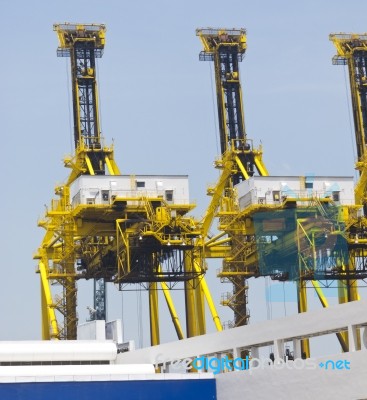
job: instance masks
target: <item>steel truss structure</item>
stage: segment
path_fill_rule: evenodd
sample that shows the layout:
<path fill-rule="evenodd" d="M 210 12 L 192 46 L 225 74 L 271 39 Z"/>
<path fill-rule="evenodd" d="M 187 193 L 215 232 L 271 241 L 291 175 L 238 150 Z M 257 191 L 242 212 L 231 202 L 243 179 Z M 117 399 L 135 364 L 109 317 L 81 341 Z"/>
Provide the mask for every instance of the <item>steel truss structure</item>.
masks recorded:
<path fill-rule="evenodd" d="M 222 304 L 233 308 L 235 319 L 228 325 L 232 327 L 247 324 L 249 317 L 247 304 L 248 277 L 267 276 L 280 281 L 297 281 L 298 312 L 307 312 L 307 282 L 311 283 L 324 307 L 328 307 L 328 301 L 321 288 L 330 286 L 330 281 L 338 282 L 340 303 L 358 299 L 357 282 L 362 282 L 366 277 L 366 219 L 358 214 L 361 204 L 366 210 L 366 193 L 367 183 L 365 142 L 367 123 L 366 35 L 331 35 L 339 52 L 333 63 L 348 63 L 349 69 L 359 159 L 356 167 L 361 171 L 361 177 L 356 187 L 356 205 L 340 207 L 331 199 L 322 199 L 308 195 L 307 198 L 286 198 L 275 207 L 265 204 L 253 205 L 241 211 L 236 194 L 236 185 L 242 181 L 250 178 L 256 174 L 267 177 L 268 173 L 262 159 L 262 148 L 255 149 L 245 133 L 244 119 L 238 64 L 242 60 L 246 50 L 246 31 L 242 29 L 215 29 L 209 28 L 196 30 L 203 46 L 199 60 L 214 62 L 220 139 L 222 156 L 215 164 L 223 172 L 216 186 L 208 191 L 212 198 L 203 224 L 206 235 L 215 216 L 219 219 L 218 234 L 213 238 L 209 238 L 205 244 L 205 256 L 223 258 L 223 266 L 218 275 L 222 281 L 233 283 L 233 292 L 222 295 Z M 281 268 L 275 269 L 272 251 L 275 242 L 268 233 L 261 232 L 259 221 L 260 216 L 269 222 L 274 211 L 285 213 L 293 210 L 292 220 L 293 228 L 288 232 L 277 232 L 276 241 L 281 237 L 285 246 L 282 251 L 284 258 L 279 260 Z M 345 334 L 337 334 L 342 347 L 346 351 L 348 339 Z M 302 352 L 306 357 L 310 355 L 309 343 L 305 339 L 302 343 Z M 288 268 L 286 263 L 290 261 L 289 246 L 292 247 L 293 257 Z M 263 261 L 266 257 L 272 261 L 268 265 Z M 325 223 L 320 225 L 318 221 L 323 218 Z M 321 240 L 327 243 L 320 247 Z M 331 251 L 330 240 L 334 245 Z"/>
<path fill-rule="evenodd" d="M 255 274 L 257 270 L 250 268 L 246 260 L 248 256 L 244 251 L 244 246 L 251 246 L 253 235 L 249 234 L 243 224 L 238 221 L 239 210 L 235 192 L 235 185 L 244 180 L 254 175 L 255 171 L 262 176 L 269 175 L 262 160 L 262 149 L 254 148 L 251 140 L 247 138 L 245 130 L 244 116 L 240 78 L 239 63 L 243 58 L 247 47 L 246 40 L 246 31 L 242 29 L 209 29 L 196 29 L 196 34 L 200 38 L 203 48 L 199 56 L 200 61 L 214 61 L 221 155 L 215 163 L 216 168 L 222 171 L 219 179 L 215 187 L 209 189 L 208 193 L 212 198 L 203 221 L 203 233 L 206 238 L 214 218 L 219 216 L 219 234 L 205 242 L 205 251 L 206 257 L 217 257 L 224 258 L 222 271 L 219 275 L 221 279 L 232 283 L 233 293 L 226 294 L 222 299 L 222 304 L 230 307 L 234 312 L 234 321 L 228 325 L 232 326 L 240 326 L 248 323 L 249 313 L 247 306 L 247 279 Z"/>
<path fill-rule="evenodd" d="M 195 205 L 188 203 L 175 203 L 159 195 L 136 190 L 137 181 L 131 175 L 131 191 L 122 194 L 102 190 L 102 204 L 75 202 L 71 199 L 70 188 L 82 176 L 121 176 L 112 147 L 105 146 L 101 134 L 96 74 L 96 58 L 102 57 L 105 44 L 105 26 L 96 24 L 55 24 L 54 28 L 59 40 L 58 56 L 71 58 L 71 68 L 75 155 L 65 158 L 64 165 L 72 170 L 66 183 L 54 189 L 58 199 L 52 201 L 39 225 L 47 231 L 35 257 L 39 262 L 38 271 L 41 279 L 42 329 L 44 339 L 75 339 L 77 323 L 77 280 L 94 279 L 94 309 L 91 318 L 106 318 L 106 282 L 113 282 L 123 291 L 129 284 L 138 284 L 149 291 L 149 309 L 152 346 L 160 343 L 159 324 L 158 289 L 163 293 L 178 339 L 185 337 L 169 290 L 179 283 L 184 287 L 186 314 L 186 337 L 206 334 L 205 299 L 217 331 L 223 328 L 204 277 L 207 258 L 223 258 L 223 264 L 218 276 L 222 281 L 232 283 L 233 291 L 222 296 L 222 303 L 234 311 L 234 320 L 227 324 L 231 327 L 247 325 L 250 315 L 248 307 L 248 278 L 266 276 L 279 281 L 296 281 L 299 313 L 307 311 L 307 285 L 314 288 L 323 306 L 329 306 L 322 289 L 337 281 L 340 303 L 359 299 L 357 285 L 367 277 L 366 255 L 367 237 L 367 221 L 360 208 L 367 210 L 367 164 L 366 153 L 367 117 L 367 35 L 337 34 L 329 36 L 337 48 L 334 64 L 348 64 L 358 156 L 356 167 L 361 174 L 355 190 L 356 204 L 340 207 L 333 198 L 313 196 L 282 196 L 276 205 L 256 204 L 240 208 L 236 186 L 256 175 L 265 177 L 269 175 L 262 158 L 262 147 L 256 148 L 246 134 L 239 66 L 247 49 L 245 29 L 196 29 L 203 47 L 198 59 L 214 62 L 221 155 L 214 164 L 221 172 L 216 185 L 207 190 L 211 200 L 204 217 L 200 222 L 189 215 Z M 347 333 L 337 334 L 343 349 L 348 350 Z M 302 342 L 302 353 L 307 357 L 310 353 L 308 340 Z M 213 235 L 209 232 L 215 218 L 218 222 L 217 234 Z M 61 285 L 61 294 L 53 295 L 53 284 Z M 273 227 L 264 230 L 264 222 Z"/>
<path fill-rule="evenodd" d="M 94 279 L 94 306 L 90 315 L 92 319 L 106 319 L 106 282 L 114 282 L 122 291 L 127 284 L 138 283 L 149 290 L 151 344 L 159 344 L 159 330 L 158 287 L 162 290 L 179 339 L 184 336 L 170 293 L 170 288 L 181 281 L 185 286 L 187 337 L 205 332 L 204 298 L 208 301 L 217 328 L 221 330 L 221 324 L 203 275 L 206 269 L 201 241 L 202 230 L 199 223 L 187 214 L 194 208 L 193 204 L 181 204 L 159 196 L 136 190 L 136 182 L 131 175 L 131 190 L 125 193 L 112 193 L 112 189 L 102 192 L 102 204 L 95 204 L 93 199 L 85 203 L 71 199 L 70 189 L 81 176 L 97 177 L 102 175 L 117 176 L 121 175 L 114 158 L 113 148 L 104 145 L 100 129 L 95 59 L 102 56 L 105 43 L 105 26 L 96 24 L 55 24 L 54 28 L 59 40 L 58 56 L 71 58 L 71 68 L 75 155 L 64 160 L 64 165 L 72 170 L 66 183 L 54 191 L 59 198 L 52 202 L 39 226 L 45 228 L 46 233 L 35 258 L 39 260 L 38 271 L 41 277 L 42 311 L 42 330 L 44 339 L 75 339 L 78 319 L 76 310 L 77 302 L 77 281 L 81 279 Z M 52 287 L 55 283 L 61 285 L 62 293 L 54 296 Z M 60 323 L 60 314 L 64 321 Z"/>

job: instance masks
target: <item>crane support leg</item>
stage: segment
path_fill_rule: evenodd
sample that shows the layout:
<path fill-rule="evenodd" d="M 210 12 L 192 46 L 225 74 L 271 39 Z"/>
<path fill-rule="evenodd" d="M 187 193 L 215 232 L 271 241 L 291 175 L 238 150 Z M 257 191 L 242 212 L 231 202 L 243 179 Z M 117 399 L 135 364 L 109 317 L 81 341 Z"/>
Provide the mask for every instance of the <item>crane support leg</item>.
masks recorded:
<path fill-rule="evenodd" d="M 347 302 L 359 300 L 359 296 L 357 286 L 357 282 L 355 281 L 349 282 L 351 281 L 343 280 L 338 282 L 338 291 L 339 303 L 342 304 Z M 343 341 L 345 346 L 341 343 L 343 351 L 349 352 L 349 339 L 348 332 L 340 332 L 339 334 Z M 357 346 L 360 350 L 361 343 L 360 338 L 360 331 L 358 328 L 357 333 Z"/>
<path fill-rule="evenodd" d="M 204 295 L 211 313 L 213 321 L 218 332 L 223 330 L 221 322 L 213 300 L 210 291 L 206 282 L 205 278 L 203 278 L 200 282 L 201 289 Z"/>
<path fill-rule="evenodd" d="M 46 270 L 45 264 L 41 261 L 39 264 L 39 268 L 41 279 L 42 305 L 42 325 L 43 339 L 58 338 L 59 334 L 55 312 L 53 305 L 52 297 Z M 47 327 L 45 326 L 47 323 Z"/>
<path fill-rule="evenodd" d="M 325 308 L 329 307 L 328 301 L 327 300 L 320 286 L 318 281 L 317 281 L 312 280 L 312 285 L 313 285 L 317 295 L 323 307 Z M 340 332 L 336 334 L 339 342 L 343 351 L 348 351 L 348 342 L 345 341 L 345 339 L 344 334 Z"/>
<path fill-rule="evenodd" d="M 261 176 L 269 176 L 269 174 L 261 158 L 257 155 L 254 156 L 254 161 L 257 168 Z"/>
<path fill-rule="evenodd" d="M 165 299 L 173 322 L 177 336 L 179 340 L 182 340 L 184 337 L 182 329 L 176 310 L 168 287 L 166 283 L 165 282 L 161 282 L 161 288 L 162 288 Z"/>
<path fill-rule="evenodd" d="M 194 281 L 194 285 L 197 315 L 199 336 L 200 335 L 202 335 L 206 333 L 205 317 L 205 311 L 204 294 L 201 287 L 200 282 L 200 278 L 195 278 Z"/>
<path fill-rule="evenodd" d="M 50 334 L 50 327 L 48 313 L 47 302 L 42 283 L 42 278 L 40 287 L 41 291 L 41 311 L 42 321 L 41 319 L 42 327 L 42 340 L 49 340 L 51 339 Z"/>
<path fill-rule="evenodd" d="M 300 279 L 297 284 L 298 285 L 297 289 L 298 295 L 298 313 L 307 312 L 307 295 L 306 282 L 304 279 Z M 310 354 L 309 339 L 305 339 L 301 341 L 301 350 L 302 358 L 309 358 Z"/>
<path fill-rule="evenodd" d="M 105 159 L 105 160 L 109 174 L 112 175 L 119 175 L 121 174 L 117 165 L 114 159 L 110 159 L 106 154 Z"/>
<path fill-rule="evenodd" d="M 193 281 L 185 281 L 185 297 L 186 319 L 186 332 L 187 338 L 199 335 L 199 331 L 197 321 L 198 323 L 197 317 L 195 297 L 195 291 L 193 285 Z M 185 257 L 185 271 L 191 274 L 193 267 L 191 258 Z"/>
<path fill-rule="evenodd" d="M 150 321 L 150 332 L 151 346 L 158 345 L 160 343 L 159 322 L 159 316 L 158 297 L 157 282 L 151 282 L 149 288 L 149 299 Z"/>

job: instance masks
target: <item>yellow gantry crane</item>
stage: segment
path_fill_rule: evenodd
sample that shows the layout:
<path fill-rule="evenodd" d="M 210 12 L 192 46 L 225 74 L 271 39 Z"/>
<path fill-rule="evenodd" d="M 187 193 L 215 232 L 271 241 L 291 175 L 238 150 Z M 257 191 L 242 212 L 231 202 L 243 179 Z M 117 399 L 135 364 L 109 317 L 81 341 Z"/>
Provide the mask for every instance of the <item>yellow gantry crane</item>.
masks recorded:
<path fill-rule="evenodd" d="M 71 65 L 72 94 L 75 154 L 74 158 L 65 159 L 65 166 L 72 169 L 67 185 L 71 184 L 81 175 L 103 175 L 107 172 L 111 175 L 120 175 L 119 170 L 113 156 L 113 149 L 104 146 L 101 133 L 96 74 L 96 59 L 102 57 L 105 43 L 105 33 L 106 29 L 104 25 L 85 24 L 81 25 L 61 24 L 55 24 L 54 29 L 58 35 L 59 47 L 56 54 L 60 57 L 70 57 Z M 94 306 L 95 312 L 92 316 L 93 319 L 106 319 L 106 286 L 103 278 L 94 278 Z M 65 294 L 66 303 L 68 298 Z"/>
<path fill-rule="evenodd" d="M 222 326 L 204 276 L 206 268 L 205 258 L 223 258 L 223 266 L 218 277 L 233 284 L 233 292 L 222 297 L 222 303 L 234 309 L 234 322 L 229 326 L 239 326 L 248 323 L 249 313 L 247 306 L 247 278 L 265 276 L 282 281 L 296 281 L 298 289 L 298 308 L 300 312 L 307 311 L 306 283 L 311 282 L 323 306 L 329 306 L 319 282 L 338 281 L 340 302 L 358 299 L 357 280 L 367 278 L 365 257 L 367 241 L 366 218 L 357 211 L 367 205 L 366 184 L 366 96 L 367 35 L 330 35 L 339 52 L 333 62 L 349 65 L 360 178 L 356 190 L 356 205 L 340 205 L 340 192 L 334 188 L 326 189 L 321 197 L 312 189 L 313 183 L 311 177 L 299 177 L 301 191 L 296 193 L 285 187 L 275 190 L 268 188 L 264 197 L 257 197 L 243 205 L 239 198 L 244 183 L 251 185 L 256 179 L 271 180 L 262 159 L 262 148 L 256 148 L 246 134 L 239 71 L 239 64 L 246 51 L 246 31 L 242 29 L 200 29 L 196 31 L 204 47 L 199 59 L 214 62 L 218 111 L 221 154 L 214 164 L 221 172 L 217 184 L 208 190 L 211 200 L 203 220 L 199 222 L 188 214 L 195 206 L 189 201 L 187 176 L 121 175 L 114 157 L 113 148 L 105 145 L 101 134 L 96 76 L 96 59 L 103 55 L 106 27 L 98 24 L 65 24 L 53 25 L 59 40 L 58 56 L 71 58 L 71 68 L 75 155 L 65 158 L 64 163 L 71 171 L 66 183 L 54 189 L 58 198 L 53 201 L 39 225 L 47 231 L 34 258 L 39 259 L 38 270 L 41 279 L 42 329 L 43 339 L 75 339 L 77 324 L 77 280 L 94 279 L 94 313 L 92 319 L 106 318 L 106 282 L 115 283 L 121 291 L 131 284 L 139 284 L 149 292 L 150 335 L 152 345 L 160 343 L 158 293 L 162 292 L 179 339 L 185 337 L 169 290 L 179 283 L 184 289 L 186 312 L 186 337 L 206 333 L 205 302 L 206 300 L 216 329 L 221 330 Z M 218 233 L 211 236 L 210 229 L 215 218 L 219 219 Z M 347 337 L 345 333 L 337 335 L 343 348 L 347 351 Z M 309 356 L 308 341 L 302 343 L 304 355 Z M 61 294 L 54 293 L 57 286 L 61 286 Z"/>
<path fill-rule="evenodd" d="M 114 159 L 112 147 L 104 147 L 102 140 L 99 119 L 98 98 L 96 78 L 96 58 L 102 57 L 105 43 L 105 26 L 93 24 L 55 24 L 54 28 L 59 40 L 58 56 L 71 58 L 72 97 L 73 105 L 75 155 L 64 160 L 65 166 L 72 169 L 66 185 L 57 187 L 55 192 L 60 198 L 52 202 L 51 209 L 46 212 L 46 219 L 38 224 L 48 230 L 36 258 L 40 258 L 39 269 L 42 280 L 42 312 L 43 338 L 63 338 L 72 339 L 76 337 L 77 316 L 76 312 L 77 298 L 75 262 L 75 254 L 76 244 L 74 238 L 76 230 L 75 220 L 71 214 L 70 203 L 70 186 L 80 175 L 104 175 L 107 169 L 110 175 L 120 174 Z M 105 318 L 105 286 L 103 280 L 95 284 L 96 299 L 99 303 L 96 318 Z M 49 284 L 51 280 L 60 283 L 63 289 L 62 295 L 52 300 Z M 55 309 L 59 311 L 64 317 L 64 327 L 60 330 L 56 323 Z M 54 266 L 50 271 L 49 258 L 53 261 Z"/>
<path fill-rule="evenodd" d="M 195 207 L 189 200 L 187 176 L 121 175 L 114 158 L 113 148 L 104 145 L 100 129 L 96 73 L 96 59 L 102 56 L 105 43 L 105 26 L 97 24 L 72 24 L 66 23 L 53 25 L 59 40 L 58 56 L 71 58 L 71 68 L 75 155 L 64 160 L 65 167 L 72 168 L 69 177 L 64 185 L 56 187 L 55 194 L 59 197 L 52 201 L 39 225 L 47 231 L 35 256 L 39 260 L 38 269 L 41 279 L 42 319 L 42 335 L 44 339 L 75 339 L 77 331 L 77 291 L 76 282 L 81 279 L 95 279 L 93 319 L 106 319 L 105 288 L 107 282 L 114 282 L 122 291 L 129 284 L 138 284 L 149 291 L 149 307 L 152 346 L 159 343 L 159 323 L 158 288 L 163 294 L 178 337 L 182 339 L 184 335 L 170 292 L 171 288 L 179 283 L 185 285 L 187 336 L 205 333 L 204 298 L 208 303 L 217 329 L 221 329 L 221 324 L 203 275 L 206 269 L 203 253 L 201 224 L 187 214 Z M 62 288 L 61 294 L 54 294 L 54 285 Z"/>
<path fill-rule="evenodd" d="M 203 48 L 198 59 L 205 61 L 214 61 L 221 156 L 215 163 L 216 168 L 221 170 L 220 177 L 215 187 L 209 189 L 208 193 L 212 198 L 203 221 L 203 236 L 207 237 L 214 218 L 219 216 L 219 234 L 206 240 L 205 245 L 205 251 L 206 257 L 219 257 L 224 258 L 222 270 L 218 276 L 224 281 L 230 281 L 233 286 L 233 293 L 226 294 L 222 300 L 222 304 L 229 306 L 234 312 L 234 321 L 229 326 L 239 326 L 247 324 L 249 317 L 247 306 L 247 278 L 257 275 L 257 267 L 250 264 L 249 259 L 254 255 L 254 236 L 239 219 L 239 210 L 235 186 L 241 182 L 250 178 L 257 172 L 260 176 L 267 176 L 268 172 L 262 160 L 262 148 L 255 149 L 252 142 L 246 135 L 240 78 L 239 63 L 243 59 L 247 46 L 245 29 L 218 29 L 209 28 L 196 30 L 196 34 L 200 38 Z"/>
<path fill-rule="evenodd" d="M 239 326 L 248 323 L 249 313 L 247 306 L 247 277 L 270 276 L 273 280 L 297 282 L 298 312 L 307 312 L 307 283 L 311 284 L 324 308 L 329 305 L 322 289 L 332 287 L 333 282 L 338 282 L 340 303 L 358 299 L 357 280 L 366 277 L 365 261 L 365 218 L 357 218 L 358 205 L 367 203 L 366 188 L 367 173 L 361 172 L 361 177 L 356 189 L 356 202 L 341 206 L 339 183 L 331 184 L 320 178 L 310 176 L 296 177 L 298 187 L 296 191 L 290 189 L 285 182 L 276 182 L 270 178 L 262 159 L 262 148 L 255 149 L 246 135 L 238 66 L 246 50 L 246 31 L 242 29 L 218 29 L 208 28 L 195 31 L 203 44 L 200 60 L 214 62 L 221 151 L 221 156 L 214 165 L 223 171 L 216 185 L 207 192 L 213 197 L 203 221 L 205 257 L 223 257 L 223 267 L 218 275 L 222 281 L 231 281 L 234 291 L 223 296 L 222 303 L 233 308 L 235 318 L 231 326 Z M 359 160 L 356 167 L 362 171 L 365 166 L 366 92 L 366 57 L 361 60 L 361 50 L 366 51 L 364 37 L 358 35 L 358 50 L 355 54 L 346 56 L 346 49 L 357 48 L 357 40 L 353 45 L 349 43 L 342 48 L 338 42 L 338 61 L 347 59 L 350 70 Z M 214 217 L 219 217 L 218 234 L 213 237 L 207 237 Z M 247 198 L 243 198 L 244 206 L 238 196 L 238 191 L 243 190 L 243 181 L 253 181 L 248 184 Z M 347 350 L 347 333 L 341 333 L 337 335 L 343 349 Z M 309 343 L 305 340 L 301 343 L 304 358 L 310 355 Z M 267 182 L 260 198 L 255 191 L 261 190 L 262 182 Z"/>

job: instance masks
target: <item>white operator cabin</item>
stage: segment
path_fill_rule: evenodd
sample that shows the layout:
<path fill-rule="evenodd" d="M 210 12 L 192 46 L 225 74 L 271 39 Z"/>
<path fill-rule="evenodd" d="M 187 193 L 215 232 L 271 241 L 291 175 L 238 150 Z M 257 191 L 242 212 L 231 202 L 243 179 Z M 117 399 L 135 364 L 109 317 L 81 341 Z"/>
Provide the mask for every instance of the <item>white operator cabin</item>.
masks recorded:
<path fill-rule="evenodd" d="M 114 197 L 138 197 L 145 196 L 148 198 L 161 198 L 169 204 L 189 204 L 189 184 L 187 175 L 120 175 L 118 176 L 105 175 L 101 176 L 81 176 L 72 183 L 70 187 L 70 192 L 72 203 L 74 207 L 80 204 L 97 204 L 95 205 L 111 204 Z"/>
<path fill-rule="evenodd" d="M 355 203 L 354 198 L 354 181 L 353 177 L 324 176 L 255 176 L 236 185 L 238 196 L 240 209 L 244 209 L 250 205 L 259 204 L 264 204 L 273 205 L 280 204 L 284 199 L 315 198 L 330 198 L 338 205 L 351 205 Z"/>

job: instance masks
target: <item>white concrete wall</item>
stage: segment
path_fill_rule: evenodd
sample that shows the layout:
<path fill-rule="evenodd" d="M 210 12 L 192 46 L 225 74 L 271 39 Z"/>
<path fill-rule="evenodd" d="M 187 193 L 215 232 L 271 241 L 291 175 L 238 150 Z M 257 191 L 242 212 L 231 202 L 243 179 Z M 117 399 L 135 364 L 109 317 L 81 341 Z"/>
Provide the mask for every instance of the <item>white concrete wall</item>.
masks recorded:
<path fill-rule="evenodd" d="M 111 341 L 91 341 L 85 340 L 81 341 L 75 340 L 61 341 L 48 341 L 4 341 L 0 342 L 0 362 L 39 362 L 43 361 L 47 362 L 56 361 L 115 361 L 117 353 L 116 344 Z"/>
<path fill-rule="evenodd" d="M 113 320 L 113 321 L 106 322 L 105 326 L 106 338 L 108 340 L 112 340 L 116 343 L 121 345 L 124 341 L 123 336 L 123 331 L 121 319 Z"/>
<path fill-rule="evenodd" d="M 317 363 L 326 361 L 327 359 L 338 360 L 348 360 L 350 364 L 350 370 L 336 370 L 318 368 L 312 369 L 286 369 L 277 370 L 273 368 L 261 369 L 250 371 L 230 372 L 216 375 L 217 395 L 217 400 L 239 400 L 248 399 L 267 400 L 271 399 L 282 400 L 316 400 L 320 399 L 329 400 L 341 399 L 346 400 L 367 399 L 367 351 L 360 351 L 351 353 L 343 353 L 336 355 L 317 359 Z"/>
<path fill-rule="evenodd" d="M 248 325 L 222 331 L 199 336 L 119 354 L 116 359 L 116 363 L 157 363 L 157 361 L 182 359 L 208 355 L 232 352 L 236 353 L 239 349 L 254 349 L 260 347 L 279 344 L 283 349 L 279 349 L 280 354 L 284 354 L 284 342 L 296 339 L 320 336 L 349 329 L 353 332 L 355 327 L 367 326 L 367 317 L 366 313 L 367 305 L 367 300 L 360 300 L 328 307 L 317 310 L 268 321 L 263 321 Z M 365 328 L 362 343 L 363 347 L 367 349 L 367 330 Z M 350 346 L 355 347 L 354 334 L 349 334 Z"/>
<path fill-rule="evenodd" d="M 153 365 L 141 364 L 139 365 L 62 365 L 28 366 L 12 366 L 0 368 L 0 383 L 31 382 L 61 382 L 84 381 L 116 381 L 125 380 L 148 379 L 154 379 L 156 375 Z"/>
<path fill-rule="evenodd" d="M 80 340 L 105 340 L 106 338 L 106 324 L 104 320 L 94 320 L 77 326 L 77 339 Z M 111 339 L 113 338 L 108 338 Z"/>

